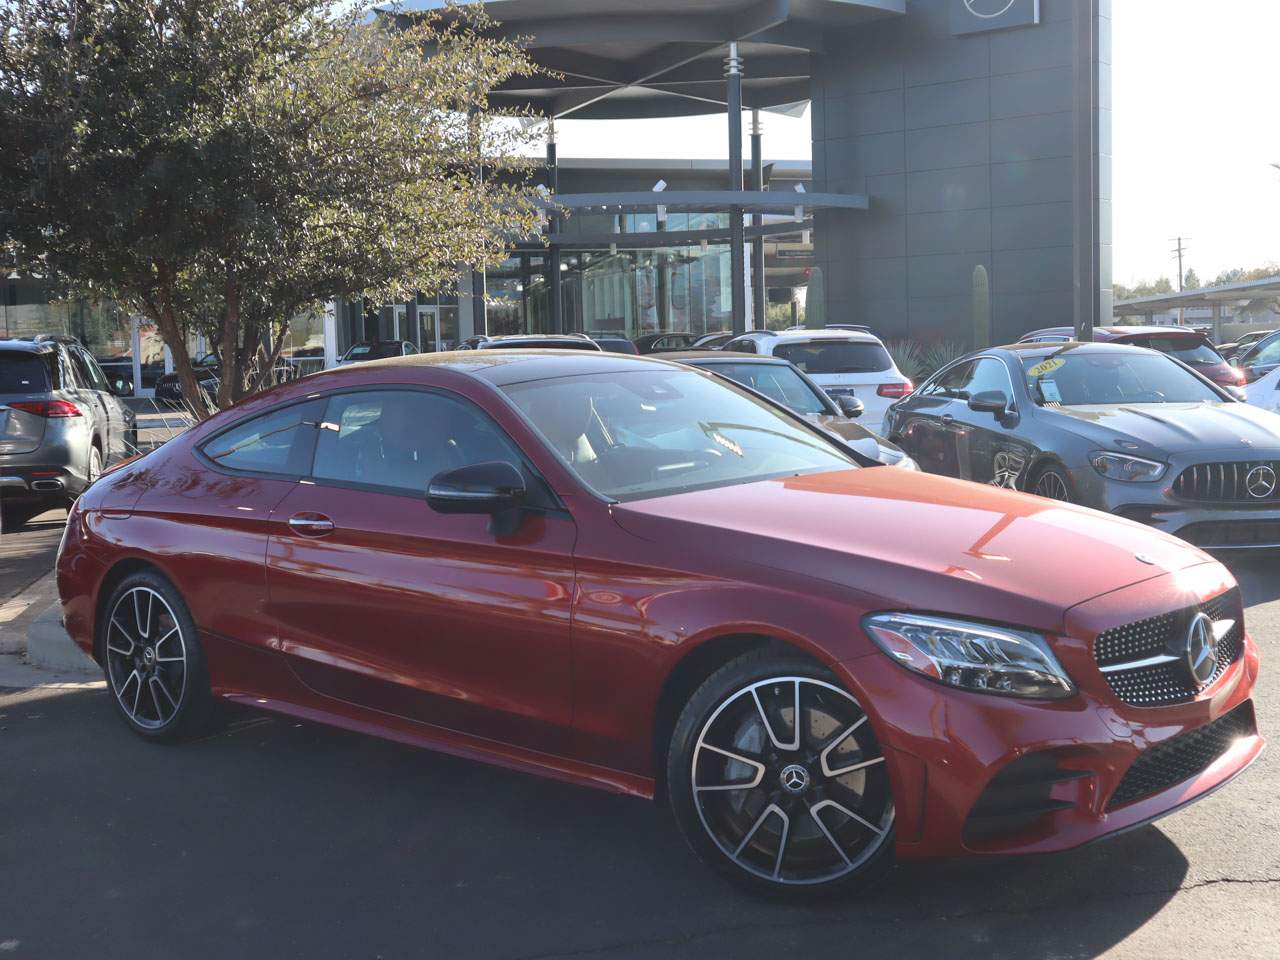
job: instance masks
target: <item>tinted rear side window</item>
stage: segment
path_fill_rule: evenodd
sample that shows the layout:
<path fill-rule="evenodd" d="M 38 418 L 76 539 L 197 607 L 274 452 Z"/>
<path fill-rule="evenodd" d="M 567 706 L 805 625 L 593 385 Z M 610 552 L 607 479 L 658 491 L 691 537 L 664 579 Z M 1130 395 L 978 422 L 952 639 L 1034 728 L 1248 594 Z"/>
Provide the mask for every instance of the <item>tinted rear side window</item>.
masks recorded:
<path fill-rule="evenodd" d="M 878 343 L 849 341 L 813 341 L 777 345 L 772 353 L 789 361 L 808 374 L 828 374 L 867 373 L 887 371 L 892 367 L 892 360 L 883 346 Z"/>
<path fill-rule="evenodd" d="M 204 455 L 221 467 L 250 472 L 286 476 L 304 476 L 308 474 L 319 421 L 324 405 L 323 399 L 290 406 L 267 413 L 238 425 L 208 441 L 203 448 Z"/>
<path fill-rule="evenodd" d="M 0 393 L 31 393 L 46 392 L 51 389 L 49 368 L 43 356 L 31 354 L 14 352 L 12 353 L 0 353 Z"/>

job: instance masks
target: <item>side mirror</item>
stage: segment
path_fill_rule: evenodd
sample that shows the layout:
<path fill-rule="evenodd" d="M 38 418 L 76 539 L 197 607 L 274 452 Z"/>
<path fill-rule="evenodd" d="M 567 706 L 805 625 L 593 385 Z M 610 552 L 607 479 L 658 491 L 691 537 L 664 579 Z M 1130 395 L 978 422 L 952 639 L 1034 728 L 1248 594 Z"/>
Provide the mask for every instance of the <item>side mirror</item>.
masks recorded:
<path fill-rule="evenodd" d="M 851 419 L 855 419 L 862 416 L 865 411 L 865 405 L 861 400 L 855 397 L 847 395 L 837 395 L 834 399 L 838 408 L 844 416 Z"/>
<path fill-rule="evenodd" d="M 132 397 L 134 393 L 134 388 L 132 380 L 128 378 L 117 377 L 110 380 L 110 385 L 111 393 L 118 397 Z"/>
<path fill-rule="evenodd" d="M 498 535 L 511 535 L 519 524 L 526 494 L 526 487 L 523 474 L 513 465 L 503 460 L 469 465 L 436 475 L 429 483 L 426 499 L 431 509 L 442 514 L 488 515 L 492 517 L 491 531 Z"/>
<path fill-rule="evenodd" d="M 1004 394 L 997 391 L 983 391 L 969 397 L 967 405 L 971 411 L 983 413 L 990 413 L 998 417 L 1003 416 L 1008 410 L 1008 401 Z"/>

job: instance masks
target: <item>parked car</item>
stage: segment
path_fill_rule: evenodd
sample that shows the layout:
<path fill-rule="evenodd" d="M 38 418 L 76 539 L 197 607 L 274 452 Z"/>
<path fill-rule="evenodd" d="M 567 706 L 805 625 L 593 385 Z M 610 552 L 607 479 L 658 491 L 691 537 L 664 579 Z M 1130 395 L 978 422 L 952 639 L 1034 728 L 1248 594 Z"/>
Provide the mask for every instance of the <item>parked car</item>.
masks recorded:
<path fill-rule="evenodd" d="M 606 336 L 596 335 L 591 338 L 603 351 L 608 352 L 634 355 L 638 353 L 636 345 L 630 340 L 622 336 Z"/>
<path fill-rule="evenodd" d="M 910 398 L 894 406 L 886 420 L 886 433 L 926 471 L 1017 489 L 1110 512 L 1160 528 L 1207 549 L 1280 547 L 1280 417 L 1242 403 L 1170 355 L 1123 344 L 1025 344 L 982 351 L 943 367 Z"/>
<path fill-rule="evenodd" d="M 525 334 L 494 336 L 477 335 L 467 339 L 460 345 L 459 350 L 485 350 L 492 349 L 515 350 L 537 349 L 550 350 L 580 350 L 598 352 L 603 352 L 601 346 L 584 334 Z"/>
<path fill-rule="evenodd" d="M 220 382 L 220 361 L 216 353 L 206 353 L 191 360 L 193 372 L 201 389 L 205 394 L 206 401 L 211 408 L 215 406 Z M 182 383 L 178 372 L 165 373 L 155 381 L 154 395 L 156 400 L 172 407 L 179 408 L 185 406 Z"/>
<path fill-rule="evenodd" d="M 1225 360 L 1205 332 L 1190 327 L 1144 326 L 1110 326 L 1094 328 L 1094 342 L 1124 344 L 1152 349 L 1172 356 L 1185 363 L 1219 385 L 1230 389 L 1237 399 L 1243 399 L 1244 374 Z M 1018 343 L 1062 343 L 1074 341 L 1075 332 L 1073 327 L 1048 328 L 1025 335 Z"/>
<path fill-rule="evenodd" d="M 1247 383 L 1260 379 L 1280 366 L 1280 330 L 1260 340 L 1240 353 L 1236 361 Z"/>
<path fill-rule="evenodd" d="M 1250 382 L 1246 388 L 1247 403 L 1280 415 L 1280 364 L 1261 377 Z"/>
<path fill-rule="evenodd" d="M 799 329 L 779 332 L 754 331 L 732 340 L 724 346 L 724 350 L 780 357 L 792 363 L 805 373 L 836 401 L 841 396 L 855 396 L 864 403 L 863 425 L 872 432 L 881 433 L 884 414 L 893 402 L 910 394 L 913 388 L 910 380 L 899 372 L 892 358 L 880 340 L 872 334 L 856 331 Z"/>
<path fill-rule="evenodd" d="M 725 379 L 642 357 L 530 354 L 474 359 L 436 355 L 326 372 L 252 397 L 103 478 L 74 507 L 56 566 L 68 633 L 103 666 L 113 710 L 144 740 L 196 736 L 217 697 L 611 791 L 668 800 L 691 847 L 728 876 L 761 889 L 801 893 L 869 881 L 895 857 L 1051 853 L 1140 825 L 1206 795 L 1245 769 L 1263 750 L 1251 700 L 1259 660 L 1229 571 L 1187 542 L 1079 507 L 909 471 L 866 468 L 829 436 Z"/>
<path fill-rule="evenodd" d="M 341 365 L 418 354 L 418 349 L 412 342 L 397 340 L 387 341 L 364 341 L 353 345 L 337 363 Z"/>
<path fill-rule="evenodd" d="M 661 359 L 696 367 L 727 378 L 760 394 L 772 401 L 782 405 L 828 432 L 834 434 L 868 460 L 907 469 L 919 469 L 903 450 L 857 423 L 865 411 L 861 401 L 843 394 L 838 402 L 830 397 L 813 381 L 791 363 L 781 358 L 717 351 L 692 351 L 661 355 Z"/>
<path fill-rule="evenodd" d="M 643 355 L 662 352 L 681 351 L 691 349 L 696 341 L 701 339 L 703 335 L 689 332 L 668 332 L 649 334 L 636 338 L 634 342 L 638 353 Z"/>
<path fill-rule="evenodd" d="M 130 356 L 114 355 L 112 356 L 95 356 L 96 361 L 109 380 L 117 380 L 133 382 L 134 378 L 133 360 Z M 164 361 L 149 361 L 140 365 L 142 387 L 154 389 L 159 378 L 164 375 Z"/>
<path fill-rule="evenodd" d="M 0 521 L 5 532 L 12 532 L 37 514 L 68 503 L 90 486 L 106 466 L 133 455 L 137 447 L 136 416 L 119 398 L 127 386 L 122 380 L 113 385 L 90 354 L 72 338 L 39 337 L 34 340 L 0 340 Z"/>
<path fill-rule="evenodd" d="M 704 350 L 717 350 L 722 348 L 736 336 L 731 332 L 723 332 L 709 333 L 697 338 L 689 347 L 689 349 Z"/>
<path fill-rule="evenodd" d="M 1248 351 L 1253 345 L 1277 332 L 1272 330 L 1246 332 L 1235 341 L 1218 345 L 1217 349 L 1228 362 L 1234 362 L 1241 355 Z"/>

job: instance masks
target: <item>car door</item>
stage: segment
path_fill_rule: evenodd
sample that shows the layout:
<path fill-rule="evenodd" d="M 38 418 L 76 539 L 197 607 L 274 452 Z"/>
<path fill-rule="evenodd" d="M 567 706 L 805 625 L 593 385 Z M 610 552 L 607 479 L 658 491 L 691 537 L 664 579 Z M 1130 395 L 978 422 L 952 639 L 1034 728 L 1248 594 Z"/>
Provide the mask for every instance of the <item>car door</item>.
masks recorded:
<path fill-rule="evenodd" d="M 1011 373 L 1005 363 L 997 357 L 980 357 L 975 360 L 965 380 L 957 389 L 963 401 L 955 405 L 954 420 L 962 478 L 1017 490 L 1032 457 L 1033 446 L 1017 434 L 1020 423 Z M 971 410 L 967 400 L 980 394 L 1000 394 L 1004 399 L 1006 412 L 1002 414 Z"/>
<path fill-rule="evenodd" d="M 132 455 L 136 451 L 130 450 L 126 439 L 128 427 L 129 413 L 119 398 L 111 388 L 110 382 L 93 357 L 86 351 L 77 348 L 76 353 L 89 379 L 90 387 L 97 398 L 105 414 L 109 438 L 105 456 L 107 464 Z"/>
<path fill-rule="evenodd" d="M 507 434 L 472 401 L 445 391 L 399 387 L 365 388 L 328 397 L 310 479 L 296 487 L 277 509 L 267 553 L 268 610 L 293 669 L 308 686 L 324 695 L 432 725 L 546 752 L 565 753 L 571 745 L 570 627 L 574 585 L 575 525 Z M 512 536 L 494 534 L 488 516 L 436 514 L 424 501 L 428 482 L 441 471 L 494 460 L 513 462 L 526 474 L 533 508 Z"/>
<path fill-rule="evenodd" d="M 894 408 L 893 434 L 889 439 L 906 450 L 924 471 L 949 476 L 961 477 L 968 467 L 960 462 L 960 436 L 957 429 L 956 414 L 962 404 L 959 400 L 963 386 L 969 379 L 973 366 L 973 361 L 962 360 L 941 371 L 927 382 L 913 395 L 897 403 Z"/>

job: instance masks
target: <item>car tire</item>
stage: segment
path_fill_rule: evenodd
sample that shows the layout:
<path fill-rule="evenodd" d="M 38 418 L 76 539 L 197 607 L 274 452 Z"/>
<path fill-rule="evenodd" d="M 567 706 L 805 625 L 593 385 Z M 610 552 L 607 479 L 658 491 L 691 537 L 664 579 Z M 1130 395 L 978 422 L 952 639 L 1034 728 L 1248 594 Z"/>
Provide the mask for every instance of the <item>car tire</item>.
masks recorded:
<path fill-rule="evenodd" d="M 683 835 L 698 857 L 735 883 L 766 895 L 788 897 L 849 892 L 879 878 L 894 862 L 893 799 L 883 755 L 863 709 L 829 670 L 798 654 L 767 648 L 744 654 L 713 673 L 690 697 L 675 725 L 667 756 L 666 779 L 669 801 Z M 793 721 L 798 701 L 802 719 L 798 731 Z"/>
<path fill-rule="evenodd" d="M 128 576 L 112 591 L 97 625 L 97 649 L 113 704 L 127 726 L 144 739 L 162 742 L 175 742 L 197 736 L 210 726 L 214 705 L 206 661 L 191 614 L 177 589 L 157 572 L 143 571 Z"/>
<path fill-rule="evenodd" d="M 103 457 L 96 440 L 90 449 L 86 477 L 85 489 L 88 489 L 98 478 L 101 474 L 103 469 Z"/>
<path fill-rule="evenodd" d="M 1028 492 L 1050 499 L 1071 503 L 1077 503 L 1076 491 L 1068 471 L 1058 462 L 1050 462 L 1038 468 L 1028 482 Z"/>

